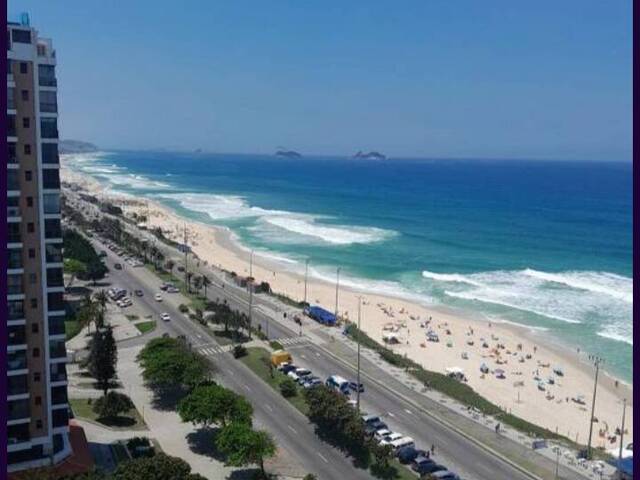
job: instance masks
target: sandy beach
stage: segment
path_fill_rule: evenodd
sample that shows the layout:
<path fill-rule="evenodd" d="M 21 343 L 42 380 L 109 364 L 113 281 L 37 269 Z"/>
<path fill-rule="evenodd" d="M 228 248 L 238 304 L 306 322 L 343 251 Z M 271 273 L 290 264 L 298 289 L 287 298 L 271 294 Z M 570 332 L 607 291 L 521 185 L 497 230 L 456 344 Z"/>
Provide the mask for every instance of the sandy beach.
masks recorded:
<path fill-rule="evenodd" d="M 583 443 L 587 441 L 595 371 L 586 352 L 554 342 L 545 332 L 502 322 L 498 323 L 403 299 L 341 285 L 338 305 L 339 315 L 352 320 L 356 320 L 358 297 L 362 298 L 362 330 L 381 343 L 384 336 L 396 336 L 398 343 L 390 346 L 398 353 L 405 354 L 428 369 L 444 373 L 455 366 L 462 369 L 469 385 L 484 397 L 517 416 Z M 249 251 L 238 244 L 228 229 L 202 224 L 179 217 L 166 207 L 152 201 L 136 199 L 111 192 L 92 178 L 68 169 L 62 164 L 61 181 L 72 183 L 96 196 L 106 196 L 123 208 L 126 215 L 148 213 L 148 228 L 160 227 L 168 238 L 181 242 L 185 221 L 189 231 L 189 246 L 202 261 L 242 275 L 249 275 Z M 632 387 L 601 371 L 597 391 L 593 444 L 608 449 L 617 448 L 617 443 L 610 440 L 621 421 L 623 397 L 627 399 L 625 444 L 633 440 Z M 256 252 L 253 261 L 253 275 L 258 282 L 267 281 L 275 292 L 282 293 L 296 300 L 302 300 L 304 295 L 304 276 L 293 269 L 302 267 L 275 261 Z M 309 275 L 307 301 L 333 311 L 335 307 L 335 285 Z M 482 374 L 480 366 L 485 364 L 489 371 Z M 437 335 L 439 341 L 428 341 L 427 332 L 434 340 Z"/>

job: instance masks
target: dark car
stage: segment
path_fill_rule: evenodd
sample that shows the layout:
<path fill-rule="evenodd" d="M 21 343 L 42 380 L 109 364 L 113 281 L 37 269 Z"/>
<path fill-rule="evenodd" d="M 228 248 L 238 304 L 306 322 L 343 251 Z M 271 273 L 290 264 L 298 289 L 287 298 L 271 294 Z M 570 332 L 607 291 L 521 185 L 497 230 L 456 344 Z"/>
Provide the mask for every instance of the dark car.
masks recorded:
<path fill-rule="evenodd" d="M 120 263 L 116 263 L 115 262 L 114 267 L 116 270 L 120 270 L 122 269 L 122 265 Z"/>
<path fill-rule="evenodd" d="M 419 450 L 414 447 L 409 446 L 398 449 L 397 456 L 400 462 L 404 464 L 408 464 L 414 462 L 418 457 L 422 456 L 426 458 L 426 452 L 423 450 Z"/>
<path fill-rule="evenodd" d="M 139 290 L 135 290 L 135 295 L 139 297 L 143 296 L 143 291 L 138 289 Z"/>
<path fill-rule="evenodd" d="M 356 391 L 358 390 L 358 384 L 355 382 L 349 382 L 349 389 Z M 359 385 L 359 392 L 362 393 L 364 392 L 364 386 L 361 382 Z"/>
<path fill-rule="evenodd" d="M 297 368 L 296 366 L 292 364 L 287 364 L 289 365 L 283 365 L 280 370 L 285 374 L 287 374 L 291 371 L 293 371 Z"/>
<path fill-rule="evenodd" d="M 365 424 L 365 433 L 368 435 L 372 435 L 378 430 L 388 428 L 388 426 L 383 421 L 379 420 Z"/>
<path fill-rule="evenodd" d="M 434 462 L 429 463 L 422 463 L 414 470 L 421 475 L 425 475 L 434 473 L 435 472 L 448 470 L 443 466 Z"/>

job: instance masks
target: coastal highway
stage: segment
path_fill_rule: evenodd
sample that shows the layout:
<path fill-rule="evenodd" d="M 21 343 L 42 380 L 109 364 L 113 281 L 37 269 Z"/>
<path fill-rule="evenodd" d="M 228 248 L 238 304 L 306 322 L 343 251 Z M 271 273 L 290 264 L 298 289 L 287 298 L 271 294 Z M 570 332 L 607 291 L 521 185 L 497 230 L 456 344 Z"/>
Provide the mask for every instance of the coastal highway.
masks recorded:
<path fill-rule="evenodd" d="M 210 357 L 217 367 L 222 383 L 250 398 L 255 408 L 257 421 L 275 435 L 279 443 L 297 457 L 304 466 L 322 478 L 367 478 L 366 472 L 354 468 L 342 454 L 316 437 L 313 428 L 303 416 L 243 365 L 228 354 L 218 354 Z M 382 415 L 391 428 L 414 438 L 417 445 L 426 448 L 436 445 L 435 459 L 469 480 L 532 480 L 530 476 L 513 467 L 414 407 L 398 396 L 374 383 L 363 379 L 367 390 L 361 397 L 363 410 Z M 113 284 L 129 290 L 142 289 L 145 296 L 133 300 L 142 303 L 158 318 L 160 313 L 166 311 L 173 317 L 170 322 L 159 322 L 158 335 L 164 331 L 185 335 L 195 348 L 208 350 L 217 344 L 208 331 L 182 314 L 177 309 L 178 304 L 188 302 L 181 294 L 163 294 L 163 303 L 154 302 L 153 295 L 159 291 L 160 280 L 145 268 L 134 268 L 125 264 L 125 268 L 119 271 L 111 268 L 110 279 Z M 321 377 L 336 373 L 355 380 L 355 371 L 330 356 L 320 347 L 308 343 L 288 346 L 298 363 L 307 367 Z M 254 323 L 260 323 L 264 332 L 269 321 L 269 338 L 296 338 L 300 332 L 295 332 L 256 309 L 253 316 Z M 235 289 L 226 285 L 224 289 L 209 287 L 210 298 L 225 298 L 232 308 L 247 309 L 246 303 Z M 121 347 L 147 342 L 148 335 L 120 342 Z M 112 267 L 114 262 L 123 262 L 108 250 L 108 264 Z M 562 475 L 558 478 L 583 479 L 579 476 Z M 97 248 L 106 250 L 105 246 L 93 239 Z"/>
<path fill-rule="evenodd" d="M 219 353 L 208 357 L 214 365 L 216 379 L 225 386 L 245 396 L 253 405 L 255 425 L 270 432 L 274 437 L 278 445 L 286 449 L 307 472 L 315 473 L 320 479 L 338 479 L 351 478 L 361 480 L 374 478 L 365 470 L 353 468 L 350 460 L 339 451 L 321 441 L 315 434 L 313 425 L 297 410 L 242 363 L 234 359 L 230 353 Z M 163 302 L 156 302 L 153 297 L 159 290 L 160 281 L 150 272 L 144 268 L 134 268 L 126 266 L 121 272 L 112 268 L 108 278 L 111 284 L 130 290 L 140 289 L 144 293 L 142 297 L 134 297 L 133 301 L 152 314 L 157 321 L 157 327 L 154 334 L 159 335 L 166 332 L 173 336 L 184 335 L 195 349 L 217 345 L 209 332 L 198 324 L 187 319 L 178 309 L 179 303 L 189 303 L 181 294 L 163 294 Z M 119 348 L 147 343 L 151 335 L 147 335 L 118 343 Z M 158 318 L 163 311 L 169 313 L 172 321 L 164 322 Z M 109 252 L 109 264 L 120 261 L 116 256 Z"/>

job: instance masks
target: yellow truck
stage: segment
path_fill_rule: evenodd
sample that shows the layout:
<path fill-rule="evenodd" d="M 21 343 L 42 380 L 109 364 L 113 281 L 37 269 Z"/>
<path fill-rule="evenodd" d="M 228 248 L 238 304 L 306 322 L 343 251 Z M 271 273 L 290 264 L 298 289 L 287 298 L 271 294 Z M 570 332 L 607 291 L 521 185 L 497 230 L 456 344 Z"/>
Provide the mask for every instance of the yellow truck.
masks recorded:
<path fill-rule="evenodd" d="M 271 362 L 274 367 L 278 367 L 281 363 L 288 363 L 292 362 L 292 357 L 288 351 L 282 350 L 277 350 L 272 353 L 271 358 Z"/>

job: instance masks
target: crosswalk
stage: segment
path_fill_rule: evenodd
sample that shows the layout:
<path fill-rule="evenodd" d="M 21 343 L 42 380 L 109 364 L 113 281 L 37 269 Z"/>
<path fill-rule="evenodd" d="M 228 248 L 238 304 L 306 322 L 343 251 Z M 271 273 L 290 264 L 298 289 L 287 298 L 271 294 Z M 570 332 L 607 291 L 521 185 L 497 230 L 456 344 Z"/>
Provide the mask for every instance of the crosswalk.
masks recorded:
<path fill-rule="evenodd" d="M 225 352 L 225 351 L 221 346 L 213 345 L 205 345 L 197 348 L 198 352 L 203 355 L 208 356 L 212 356 L 221 354 Z"/>
<path fill-rule="evenodd" d="M 289 346 L 294 345 L 303 345 L 308 343 L 309 339 L 305 336 L 297 336 L 295 337 L 287 337 L 277 338 L 276 341 L 283 345 Z"/>

